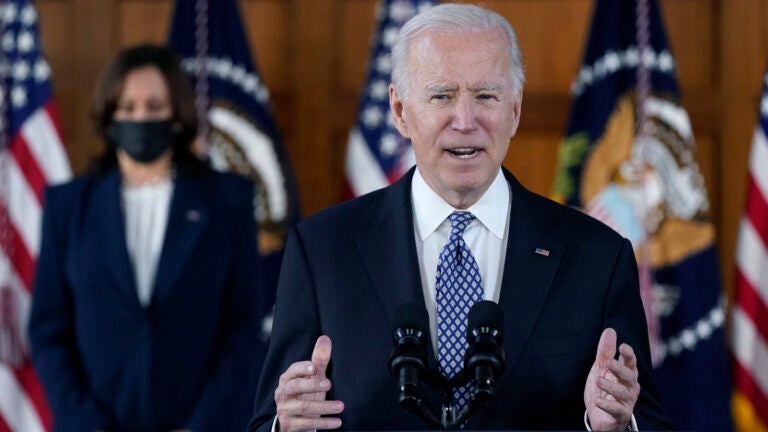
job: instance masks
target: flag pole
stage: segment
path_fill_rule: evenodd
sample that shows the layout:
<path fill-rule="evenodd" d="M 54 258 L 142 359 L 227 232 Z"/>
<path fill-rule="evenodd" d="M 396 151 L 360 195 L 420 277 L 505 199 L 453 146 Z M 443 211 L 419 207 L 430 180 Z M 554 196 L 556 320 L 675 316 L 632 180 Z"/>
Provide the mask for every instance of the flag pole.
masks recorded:
<path fill-rule="evenodd" d="M 650 62 L 645 60 L 654 53 L 650 45 L 649 14 L 649 7 L 648 0 L 636 0 L 636 43 L 638 54 L 638 62 L 636 72 L 636 133 L 633 152 L 636 159 L 640 175 L 641 186 L 643 191 L 641 205 L 648 210 L 643 223 L 643 239 L 638 248 L 638 265 L 640 292 L 646 317 L 652 362 L 653 366 L 658 366 L 663 359 L 663 355 L 659 349 L 661 342 L 659 319 L 655 309 L 653 290 L 652 246 L 655 229 L 653 222 L 654 211 L 647 208 L 650 204 L 649 189 L 646 176 L 649 171 L 648 149 L 652 134 L 653 125 L 646 112 L 646 104 L 649 97 L 651 85 L 651 72 L 649 68 Z"/>
<path fill-rule="evenodd" d="M 197 66 L 195 76 L 196 81 L 195 88 L 195 103 L 198 120 L 198 150 L 202 156 L 208 157 L 208 136 L 210 128 L 207 117 L 209 105 L 208 86 L 208 51 L 209 45 L 208 38 L 208 0 L 196 0 L 195 9 L 195 53 Z"/>

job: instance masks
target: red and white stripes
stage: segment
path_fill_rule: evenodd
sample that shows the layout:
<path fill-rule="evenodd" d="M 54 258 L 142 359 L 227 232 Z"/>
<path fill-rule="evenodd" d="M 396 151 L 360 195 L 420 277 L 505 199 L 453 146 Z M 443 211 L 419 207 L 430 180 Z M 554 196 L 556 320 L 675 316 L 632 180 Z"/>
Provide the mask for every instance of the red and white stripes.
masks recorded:
<path fill-rule="evenodd" d="M 351 197 L 356 197 L 387 186 L 389 182 L 386 174 L 382 169 L 376 158 L 368 148 L 364 138 L 356 127 L 350 133 L 348 145 L 345 158 L 345 172 L 346 180 L 351 191 Z"/>
<path fill-rule="evenodd" d="M 14 366 L 6 362 L 0 362 L 0 431 L 44 431 L 50 429 L 52 419 L 46 403 L 42 387 L 34 373 L 26 351 L 28 347 L 24 330 L 27 324 L 30 306 L 35 262 L 39 249 L 43 190 L 46 185 L 65 181 L 71 177 L 71 172 L 61 139 L 53 102 L 49 102 L 27 118 L 19 133 L 10 138 L 9 146 L 0 153 L 2 160 L 2 190 L 0 195 L 0 220 L 4 220 L 5 240 L 0 247 L 0 289 L 6 289 L 15 313 L 17 327 L 21 332 L 24 351 L 19 365 Z"/>
<path fill-rule="evenodd" d="M 745 213 L 741 222 L 736 253 L 736 281 L 731 321 L 733 365 L 734 369 L 734 422 L 738 431 L 768 431 L 768 140 L 764 129 L 759 125 L 754 135 L 749 164 L 749 179 Z"/>

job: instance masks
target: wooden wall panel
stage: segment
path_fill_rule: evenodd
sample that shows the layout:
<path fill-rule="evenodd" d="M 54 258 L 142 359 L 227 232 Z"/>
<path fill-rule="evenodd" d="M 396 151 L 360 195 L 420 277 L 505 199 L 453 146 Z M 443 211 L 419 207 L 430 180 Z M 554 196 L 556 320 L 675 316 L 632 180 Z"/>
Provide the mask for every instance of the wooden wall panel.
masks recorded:
<path fill-rule="evenodd" d="M 289 72 L 292 63 L 291 59 L 296 53 L 290 45 L 291 37 L 289 33 L 290 25 L 290 4 L 282 0 L 240 1 L 240 9 L 244 26 L 246 30 L 250 45 L 252 58 L 256 59 L 262 78 L 268 85 L 271 94 L 280 95 L 285 95 L 291 92 L 292 80 Z"/>
<path fill-rule="evenodd" d="M 118 46 L 122 47 L 146 42 L 163 43 L 167 40 L 168 32 L 170 28 L 170 18 L 173 5 L 168 1 L 138 0 L 132 0 L 118 2 Z"/>
<path fill-rule="evenodd" d="M 681 87 L 684 94 L 701 91 L 712 92 L 717 86 L 716 77 L 717 69 L 713 59 L 716 54 L 716 27 L 715 12 L 716 2 L 712 0 L 669 0 L 659 2 L 662 8 L 663 17 L 665 21 L 670 45 L 677 62 L 678 72 Z"/>
<path fill-rule="evenodd" d="M 55 83 L 66 87 L 72 86 L 76 79 L 76 70 L 74 62 L 68 61 L 71 57 L 71 48 L 74 44 L 74 35 L 71 31 L 71 23 L 75 21 L 75 10 L 73 1 L 40 1 L 36 6 L 38 11 L 40 31 L 42 37 L 43 49 L 49 63 L 55 66 Z"/>
<path fill-rule="evenodd" d="M 343 164 L 343 144 L 332 140 L 333 101 L 336 95 L 334 80 L 338 75 L 337 67 L 333 64 L 339 60 L 336 45 L 341 32 L 338 26 L 338 2 L 334 0 L 316 0 L 310 3 L 295 0 L 290 31 L 293 35 L 293 48 L 297 54 L 294 58 L 293 83 L 296 94 L 296 107 L 292 125 L 296 130 L 296 137 L 289 148 L 299 180 L 299 189 L 305 214 L 315 212 L 337 201 L 341 188 L 341 177 L 339 173 Z"/>
<path fill-rule="evenodd" d="M 333 182 L 339 186 L 335 199 L 341 197 L 344 181 L 342 174 L 343 168 L 343 157 L 351 126 L 355 121 L 359 103 L 360 94 L 367 70 L 367 65 L 375 24 L 376 0 L 341 0 L 339 7 L 339 37 L 336 42 L 338 59 L 334 94 L 331 141 L 335 144 L 336 156 L 339 160 L 339 171 L 333 172 Z"/>
<path fill-rule="evenodd" d="M 484 2 L 505 17 L 516 30 L 523 56 L 527 77 L 525 89 L 526 93 L 547 93 L 568 94 L 572 80 L 579 67 L 588 25 L 591 18 L 592 2 L 587 0 L 509 1 L 498 0 Z"/>
<path fill-rule="evenodd" d="M 51 66 L 55 100 L 59 114 L 65 146 L 75 172 L 81 172 L 89 158 L 96 152 L 99 145 L 92 135 L 88 120 L 93 83 L 101 66 L 113 50 L 111 43 L 113 34 L 114 14 L 113 2 L 97 0 L 42 0 L 35 3 L 40 19 L 41 35 L 46 56 Z"/>
<path fill-rule="evenodd" d="M 249 0 L 239 2 L 242 20 L 249 40 L 252 58 L 256 63 L 262 78 L 270 92 L 270 97 L 276 120 L 286 146 L 290 150 L 294 149 L 296 137 L 294 114 L 294 99 L 292 66 L 296 55 L 291 34 L 291 6 L 289 2 L 281 0 Z"/>
<path fill-rule="evenodd" d="M 563 134 L 555 130 L 551 131 L 519 131 L 511 141 L 507 155 L 504 162 L 504 166 L 512 171 L 521 183 L 531 190 L 545 196 L 551 196 L 552 183 L 556 170 L 557 157 L 559 144 Z"/>
<path fill-rule="evenodd" d="M 338 42 L 340 74 L 339 79 L 339 90 L 357 95 L 364 79 L 367 68 L 367 61 L 375 24 L 376 1 L 344 0 L 340 6 L 340 13 L 339 28 L 341 33 Z"/>
<path fill-rule="evenodd" d="M 75 18 L 74 1 L 45 1 L 37 4 L 44 53 L 53 71 L 53 83 L 54 89 L 71 89 L 67 91 L 62 90 L 56 93 L 56 104 L 59 113 L 62 132 L 65 139 L 76 136 L 78 131 L 76 119 L 77 107 L 82 97 L 79 92 L 71 90 L 77 87 L 78 80 L 76 64 L 69 60 L 72 54 L 70 49 L 74 44 L 74 36 L 70 30 L 71 24 Z"/>
<path fill-rule="evenodd" d="M 273 107 L 297 176 L 304 213 L 309 214 L 338 201 L 342 185 L 344 154 L 348 132 L 355 116 L 373 29 L 376 0 L 238 0 L 253 53 L 272 96 Z M 690 115 L 699 148 L 699 162 L 707 185 L 718 233 L 725 284 L 731 286 L 733 252 L 738 222 L 742 212 L 747 161 L 765 65 L 768 60 L 768 0 L 660 0 L 669 38 L 677 62 L 684 105 Z M 528 76 L 518 137 L 513 138 L 505 165 L 514 170 L 523 182 L 539 193 L 548 194 L 555 171 L 557 148 L 567 121 L 570 103 L 569 86 L 580 64 L 594 0 L 484 0 L 486 4 L 508 18 L 518 31 Z M 119 47 L 142 41 L 164 42 L 168 29 L 173 0 L 38 0 L 36 4 L 41 18 L 42 37 L 53 72 L 55 93 L 69 154 L 76 174 L 82 172 L 89 157 L 100 151 L 101 143 L 91 135 L 88 117 L 92 87 L 104 63 Z"/>

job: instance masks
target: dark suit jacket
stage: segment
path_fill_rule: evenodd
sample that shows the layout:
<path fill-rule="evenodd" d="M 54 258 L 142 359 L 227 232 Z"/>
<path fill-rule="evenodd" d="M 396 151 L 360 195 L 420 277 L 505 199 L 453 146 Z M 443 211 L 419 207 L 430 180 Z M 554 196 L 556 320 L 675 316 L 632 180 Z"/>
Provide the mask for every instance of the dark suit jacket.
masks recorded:
<path fill-rule="evenodd" d="M 598 221 L 525 190 L 510 173 L 504 171 L 513 191 L 506 259 L 499 302 L 505 314 L 504 343 L 507 365 L 498 385 L 497 396 L 488 408 L 471 419 L 466 429 L 584 429 L 584 388 L 602 330 L 607 327 L 616 328 L 620 341 L 629 343 L 638 355 L 641 392 L 634 413 L 641 429 L 651 430 L 670 428 L 668 417 L 660 405 L 651 377 L 646 324 L 639 294 L 637 272 L 631 244 Z M 397 382 L 388 372 L 395 309 L 404 302 L 424 302 L 415 246 L 410 187 L 412 171 L 390 187 L 323 211 L 299 224 L 289 238 L 280 278 L 272 337 L 257 395 L 256 413 L 249 430 L 268 430 L 275 413 L 274 393 L 280 374 L 293 362 L 309 359 L 316 338 L 322 334 L 330 335 L 333 345 L 329 376 L 334 386 L 326 398 L 343 400 L 342 427 L 348 430 L 407 430 L 428 428 L 421 420 L 405 412 L 397 405 Z M 537 247 L 551 251 L 548 258 L 533 252 Z M 430 394 L 431 403 L 440 406 L 439 395 Z"/>
<path fill-rule="evenodd" d="M 260 274 L 253 209 L 253 185 L 235 176 L 209 172 L 194 176 L 180 169 L 176 179 L 166 232 L 150 306 L 140 306 L 126 246 L 120 198 L 120 178 L 116 171 L 99 178 L 80 178 L 61 186 L 51 188 L 46 192 L 42 240 L 36 276 L 29 332 L 34 365 L 43 383 L 54 416 L 55 431 L 165 431 L 188 428 L 196 431 L 241 431 L 249 419 L 264 347 L 259 338 L 260 319 L 271 305 L 260 299 L 266 295 L 258 284 Z"/>

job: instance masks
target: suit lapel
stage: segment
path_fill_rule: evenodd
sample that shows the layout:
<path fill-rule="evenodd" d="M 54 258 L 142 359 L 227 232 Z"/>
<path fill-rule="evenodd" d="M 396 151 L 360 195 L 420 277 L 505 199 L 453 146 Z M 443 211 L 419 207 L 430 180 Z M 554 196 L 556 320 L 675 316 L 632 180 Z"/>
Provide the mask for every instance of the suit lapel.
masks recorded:
<path fill-rule="evenodd" d="M 181 272 L 201 235 L 208 223 L 210 215 L 208 195 L 203 179 L 186 177 L 180 173 L 175 183 L 161 255 L 159 260 L 152 299 L 152 303 L 163 299 L 173 288 Z"/>
<path fill-rule="evenodd" d="M 544 208 L 538 205 L 532 193 L 525 189 L 508 170 L 503 170 L 512 190 L 512 203 L 509 224 L 509 230 L 499 303 L 504 315 L 503 343 L 506 363 L 505 370 L 501 378 L 497 380 L 497 389 L 501 388 L 506 380 L 512 373 L 526 343 L 540 314 L 551 286 L 565 248 L 561 241 L 548 235 L 546 229 L 550 221 L 550 216 Z M 469 420 L 467 429 L 477 429 L 488 411 L 488 406 Z"/>
<path fill-rule="evenodd" d="M 137 308 L 141 307 L 138 300 L 136 284 L 127 249 L 125 233 L 125 220 L 122 208 L 120 184 L 120 176 L 116 170 L 104 176 L 103 180 L 95 182 L 92 197 L 92 206 L 93 224 L 97 227 L 97 245 L 102 245 L 104 249 L 98 258 L 106 261 L 106 267 L 113 281 L 115 287 L 129 304 Z"/>
<path fill-rule="evenodd" d="M 410 181 L 413 171 L 411 171 L 386 190 L 384 199 L 379 201 L 367 211 L 372 224 L 369 229 L 360 233 L 356 240 L 356 245 L 390 324 L 394 325 L 395 311 L 402 303 L 413 302 L 424 305 L 424 301 L 415 243 L 412 212 L 410 200 Z"/>
<path fill-rule="evenodd" d="M 504 343 L 506 358 L 506 376 L 512 371 L 540 314 L 565 249 L 563 242 L 547 234 L 546 230 L 551 217 L 543 207 L 537 205 L 533 195 L 521 186 L 511 174 L 505 172 L 512 186 L 513 197 L 506 257 L 499 302 L 504 314 Z"/>
<path fill-rule="evenodd" d="M 563 242 L 545 233 L 551 215 L 537 201 L 507 170 L 503 171 L 511 186 L 513 194 L 509 226 L 509 233 L 499 303 L 504 313 L 504 345 L 506 364 L 504 376 L 499 380 L 499 385 L 513 370 L 541 312 L 565 248 Z M 384 199 L 378 201 L 369 211 L 372 223 L 370 229 L 361 233 L 357 239 L 357 246 L 390 324 L 394 325 L 395 310 L 401 303 L 412 302 L 425 305 L 415 244 L 411 199 L 411 188 L 412 169 L 386 191 Z M 442 402 L 439 394 L 423 386 L 430 401 L 439 407 Z M 430 368 L 438 368 L 430 338 L 428 343 Z M 485 413 L 480 412 L 469 421 L 467 428 L 478 427 Z M 536 252 L 537 248 L 544 253 L 548 256 Z"/>
<path fill-rule="evenodd" d="M 411 182 L 415 168 L 413 168 L 385 191 L 385 197 L 369 209 L 368 213 L 372 221 L 370 229 L 361 233 L 356 240 L 358 249 L 380 301 L 384 308 L 391 329 L 395 324 L 395 311 L 402 303 L 415 302 L 426 309 L 419 266 L 418 255 L 416 251 L 411 198 Z M 427 398 L 426 403 L 434 407 L 440 408 L 443 400 L 442 390 L 430 388 L 422 378 L 421 388 Z M 428 368 L 433 371 L 439 370 L 439 365 L 432 342 L 431 334 L 427 339 Z"/>

